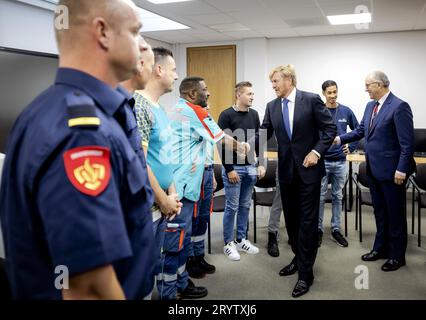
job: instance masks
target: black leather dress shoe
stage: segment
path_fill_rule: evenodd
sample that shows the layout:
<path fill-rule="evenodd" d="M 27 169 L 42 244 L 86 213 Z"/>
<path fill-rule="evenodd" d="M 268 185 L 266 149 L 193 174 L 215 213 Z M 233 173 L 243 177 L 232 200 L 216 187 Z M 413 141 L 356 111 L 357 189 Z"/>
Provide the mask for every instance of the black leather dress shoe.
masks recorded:
<path fill-rule="evenodd" d="M 387 256 L 377 251 L 374 251 L 374 250 L 370 252 L 361 256 L 361 259 L 364 261 L 375 261 L 381 259 L 387 259 Z"/>
<path fill-rule="evenodd" d="M 295 274 L 298 270 L 297 264 L 292 261 L 291 263 L 280 270 L 279 275 L 282 276 L 287 276 Z"/>
<path fill-rule="evenodd" d="M 211 264 L 208 263 L 204 258 L 204 256 L 200 256 L 199 258 L 198 256 L 198 264 L 205 273 L 209 274 L 213 274 L 216 270 L 215 266 Z"/>
<path fill-rule="evenodd" d="M 308 281 L 303 280 L 299 279 L 296 284 L 294 288 L 292 293 L 292 297 L 296 298 L 301 296 L 305 294 L 309 291 L 309 289 L 313 282 L 313 280 L 308 282 Z"/>
<path fill-rule="evenodd" d="M 178 300 L 187 299 L 196 299 L 205 297 L 208 293 L 207 288 L 203 287 L 191 286 L 189 283 L 188 285 L 185 289 L 185 290 L 178 292 L 177 295 L 176 299 Z"/>
<path fill-rule="evenodd" d="M 394 271 L 398 270 L 400 267 L 405 266 L 406 263 L 405 260 L 388 259 L 385 263 L 381 268 L 381 270 L 386 271 L 384 272 Z"/>
<path fill-rule="evenodd" d="M 277 232 L 268 232 L 268 238 L 267 251 L 270 256 L 274 257 L 278 257 L 279 255 L 279 249 L 277 239 Z"/>

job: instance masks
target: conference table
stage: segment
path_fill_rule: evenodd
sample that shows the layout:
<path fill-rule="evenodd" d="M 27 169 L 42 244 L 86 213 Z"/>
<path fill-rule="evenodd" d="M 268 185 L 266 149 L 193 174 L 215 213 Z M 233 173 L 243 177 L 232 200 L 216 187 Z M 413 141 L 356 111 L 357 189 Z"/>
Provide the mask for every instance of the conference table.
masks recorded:
<path fill-rule="evenodd" d="M 365 154 L 363 153 L 351 153 L 346 156 L 346 160 L 348 161 L 349 165 L 349 198 L 348 211 L 352 210 L 354 196 L 353 195 L 353 182 L 351 178 L 353 174 L 353 163 L 358 163 L 365 162 Z M 267 151 L 269 152 L 265 152 L 264 156 L 267 158 L 272 159 L 277 159 L 279 153 L 271 151 Z M 416 164 L 426 164 L 426 157 L 414 157 Z"/>

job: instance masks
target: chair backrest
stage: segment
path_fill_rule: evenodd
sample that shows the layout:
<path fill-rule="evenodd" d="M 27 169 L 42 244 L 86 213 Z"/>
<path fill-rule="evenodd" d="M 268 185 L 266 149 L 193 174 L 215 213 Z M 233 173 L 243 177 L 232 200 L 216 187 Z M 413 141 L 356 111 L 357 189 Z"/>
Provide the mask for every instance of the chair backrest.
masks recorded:
<path fill-rule="evenodd" d="M 217 185 L 216 189 L 213 191 L 215 192 L 219 191 L 224 188 L 223 180 L 222 175 L 222 164 L 214 164 L 214 173 Z"/>
<path fill-rule="evenodd" d="M 273 134 L 271 138 L 267 141 L 267 151 L 273 151 L 277 152 L 278 150 L 278 146 L 275 134 Z"/>
<path fill-rule="evenodd" d="M 261 188 L 272 188 L 276 186 L 276 176 L 277 164 L 278 160 L 276 159 L 268 159 L 267 162 L 266 172 L 264 177 L 256 182 L 255 186 Z"/>
<path fill-rule="evenodd" d="M 367 187 L 369 186 L 368 182 L 367 171 L 367 166 L 366 162 L 362 162 L 361 164 L 360 162 L 358 173 L 358 180 L 361 185 L 365 187 Z"/>
<path fill-rule="evenodd" d="M 417 166 L 417 170 L 416 174 L 413 177 L 415 182 L 422 190 L 426 190 L 426 164 L 418 164 Z"/>
<path fill-rule="evenodd" d="M 419 154 L 424 153 L 426 156 L 426 129 L 421 128 L 417 128 L 415 129 L 414 130 L 414 152 L 417 154 Z"/>

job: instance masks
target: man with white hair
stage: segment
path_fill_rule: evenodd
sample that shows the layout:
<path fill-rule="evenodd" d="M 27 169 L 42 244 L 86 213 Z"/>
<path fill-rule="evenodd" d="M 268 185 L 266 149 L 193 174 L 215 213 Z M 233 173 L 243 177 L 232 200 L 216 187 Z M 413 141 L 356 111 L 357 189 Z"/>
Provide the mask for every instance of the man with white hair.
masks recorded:
<path fill-rule="evenodd" d="M 415 170 L 415 163 L 413 157 L 414 133 L 412 112 L 408 103 L 395 96 L 389 89 L 390 82 L 387 76 L 381 71 L 374 71 L 365 78 L 365 88 L 372 100 L 367 104 L 363 118 L 359 126 L 354 130 L 335 138 L 334 144 L 344 144 L 359 140 L 365 137 L 365 147 L 368 179 L 373 204 L 377 230 L 373 250 L 361 257 L 363 261 L 375 261 L 379 259 L 388 259 L 381 268 L 384 271 L 394 271 L 405 265 L 405 255 L 407 244 L 406 200 L 405 187 L 409 177 Z"/>

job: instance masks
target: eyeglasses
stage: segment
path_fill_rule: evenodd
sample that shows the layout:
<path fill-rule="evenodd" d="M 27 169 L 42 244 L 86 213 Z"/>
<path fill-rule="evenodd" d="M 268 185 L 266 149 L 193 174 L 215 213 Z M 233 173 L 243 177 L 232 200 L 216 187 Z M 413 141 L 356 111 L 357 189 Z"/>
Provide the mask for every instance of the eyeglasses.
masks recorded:
<path fill-rule="evenodd" d="M 366 83 L 365 86 L 366 90 L 367 89 L 373 84 L 377 83 L 377 84 L 380 82 L 372 82 L 370 83 Z"/>

